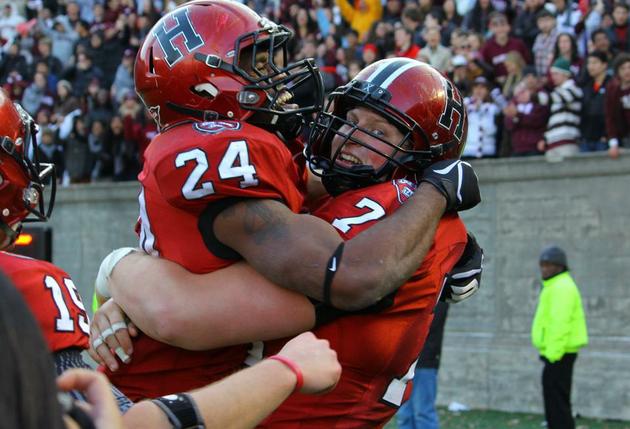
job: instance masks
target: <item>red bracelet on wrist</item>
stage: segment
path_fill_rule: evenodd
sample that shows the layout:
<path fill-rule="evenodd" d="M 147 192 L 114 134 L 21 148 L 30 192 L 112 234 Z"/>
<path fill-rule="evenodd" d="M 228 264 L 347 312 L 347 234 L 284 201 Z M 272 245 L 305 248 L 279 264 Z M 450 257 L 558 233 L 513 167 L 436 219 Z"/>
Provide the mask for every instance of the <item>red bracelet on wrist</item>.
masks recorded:
<path fill-rule="evenodd" d="M 288 358 L 284 356 L 280 355 L 275 355 L 268 357 L 268 359 L 275 360 L 281 362 L 289 368 L 295 375 L 297 379 L 295 387 L 293 392 L 298 392 L 303 386 L 304 381 L 302 372 L 299 366 L 295 362 Z"/>

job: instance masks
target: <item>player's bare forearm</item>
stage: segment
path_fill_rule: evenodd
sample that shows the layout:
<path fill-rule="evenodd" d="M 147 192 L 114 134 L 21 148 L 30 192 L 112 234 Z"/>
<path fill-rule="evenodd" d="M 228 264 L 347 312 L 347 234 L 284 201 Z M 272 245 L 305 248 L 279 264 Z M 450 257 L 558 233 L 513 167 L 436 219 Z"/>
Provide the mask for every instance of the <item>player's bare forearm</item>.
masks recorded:
<path fill-rule="evenodd" d="M 363 308 L 378 301 L 404 284 L 419 266 L 432 245 L 435 232 L 445 209 L 445 199 L 433 186 L 423 183 L 406 203 L 392 215 L 359 234 L 346 243 L 341 265 L 333 283 L 332 304 L 338 307 L 353 310 Z M 364 275 L 367 279 L 365 285 L 351 279 Z M 360 290 L 354 290 L 350 287 L 338 287 L 344 284 L 359 286 Z"/>
<path fill-rule="evenodd" d="M 238 251 L 256 270 L 277 284 L 320 300 L 324 298 L 323 284 L 328 261 L 342 241 L 333 227 L 321 219 L 310 216 L 293 214 L 284 204 L 270 200 L 253 200 L 239 203 L 223 211 L 215 220 L 214 231 L 219 240 Z M 434 234 L 445 207 L 444 197 L 431 186 L 422 184 L 413 198 L 395 214 L 348 241 L 332 285 L 332 303 L 340 309 L 355 310 L 371 305 L 404 283 L 419 265 L 432 243 Z"/>
<path fill-rule="evenodd" d="M 297 334 L 313 327 L 315 320 L 313 306 L 305 297 L 272 284 L 245 263 L 238 263 L 213 273 L 198 275 L 189 272 L 177 264 L 145 255 L 138 254 L 121 260 L 112 274 L 112 293 L 114 298 L 141 330 L 154 339 L 176 346 L 193 350 L 203 350 L 260 340 L 274 339 Z"/>

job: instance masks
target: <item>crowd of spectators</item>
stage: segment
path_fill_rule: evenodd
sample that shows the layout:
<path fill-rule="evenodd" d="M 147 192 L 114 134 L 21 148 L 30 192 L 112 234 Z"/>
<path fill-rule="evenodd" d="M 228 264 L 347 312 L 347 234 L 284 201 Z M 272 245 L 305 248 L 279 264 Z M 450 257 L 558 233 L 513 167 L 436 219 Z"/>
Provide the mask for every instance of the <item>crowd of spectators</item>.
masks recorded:
<path fill-rule="evenodd" d="M 290 47 L 291 58 L 315 57 L 328 90 L 348 81 L 363 67 L 382 58 L 401 56 L 428 62 L 449 77 L 462 92 L 469 114 L 468 143 L 463 156 L 472 158 L 539 155 L 546 153 L 549 160 L 558 160 L 580 151 L 608 151 L 612 157 L 618 156 L 618 146 L 629 146 L 630 102 L 630 53 L 629 7 L 627 3 L 604 0 L 250 0 L 246 3 L 258 12 L 292 28 L 296 35 Z M 165 10 L 175 8 L 180 1 L 118 0 L 42 0 L 6 3 L 0 9 L 0 84 L 39 122 L 40 158 L 58 164 L 63 184 L 105 180 L 134 180 L 142 165 L 142 153 L 157 129 L 133 91 L 133 60 L 143 38 Z"/>

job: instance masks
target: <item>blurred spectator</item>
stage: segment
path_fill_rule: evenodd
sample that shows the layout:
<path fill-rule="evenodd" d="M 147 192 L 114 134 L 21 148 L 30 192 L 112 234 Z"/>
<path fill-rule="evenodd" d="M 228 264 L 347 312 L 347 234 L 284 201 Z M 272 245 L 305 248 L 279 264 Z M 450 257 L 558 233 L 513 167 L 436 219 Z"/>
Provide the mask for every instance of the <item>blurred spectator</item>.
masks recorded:
<path fill-rule="evenodd" d="M 106 89 L 99 86 L 97 82 L 93 82 L 90 86 L 95 89 L 90 90 L 95 91 L 93 96 L 88 97 L 88 118 L 90 122 L 97 121 L 104 123 L 108 123 L 113 115 L 113 107 L 110 100 L 109 91 Z M 130 96 L 135 97 L 135 95 L 132 91 Z"/>
<path fill-rule="evenodd" d="M 403 0 L 386 0 L 384 4 L 385 8 L 382 17 L 382 21 L 387 23 L 393 25 L 401 21 L 403 9 L 402 10 Z M 418 13 L 417 18 L 420 23 L 422 19 Z M 413 8 L 417 10 L 417 6 L 414 4 Z"/>
<path fill-rule="evenodd" d="M 616 2 L 614 5 L 612 15 L 613 21 L 613 25 L 609 30 L 610 41 L 612 42 L 612 48 L 617 51 L 626 52 L 630 49 L 630 40 L 629 21 L 628 23 L 630 6 L 623 2 Z"/>
<path fill-rule="evenodd" d="M 420 52 L 420 48 L 418 45 L 414 44 L 412 39 L 413 35 L 409 30 L 401 26 L 396 29 L 394 34 L 395 42 L 395 48 L 394 55 L 400 57 L 404 57 L 414 59 L 417 57 Z"/>
<path fill-rule="evenodd" d="M 47 78 L 41 73 L 36 73 L 32 82 L 25 90 L 21 102 L 22 107 L 32 116 L 35 116 L 38 110 L 42 107 L 47 107 L 52 108 L 53 104 L 53 99 L 52 95 L 47 88 Z"/>
<path fill-rule="evenodd" d="M 92 59 L 85 53 L 79 53 L 77 56 L 77 63 L 65 71 L 64 78 L 73 82 L 73 86 L 74 94 L 78 96 L 82 96 L 88 88 L 89 83 L 95 79 L 99 81 L 103 80 L 103 71 L 92 65 Z"/>
<path fill-rule="evenodd" d="M 410 31 L 411 31 L 413 35 L 412 39 L 414 43 L 420 45 L 423 40 L 421 32 L 422 32 L 422 17 L 419 10 L 416 6 L 409 6 L 404 9 L 402 14 L 401 21 L 404 27 Z"/>
<path fill-rule="evenodd" d="M 133 69 L 134 65 L 135 53 L 130 49 L 126 49 L 123 55 L 121 64 L 117 68 L 111 90 L 112 96 L 115 100 L 117 104 L 120 104 L 125 94 L 130 91 L 134 91 Z M 307 57 L 315 57 L 315 46 L 311 41 L 311 46 L 313 47 L 312 54 Z"/>
<path fill-rule="evenodd" d="M 490 0 L 476 0 L 474 6 L 470 12 L 464 16 L 463 27 L 467 30 L 471 30 L 478 33 L 484 34 L 488 31 L 491 15 L 495 10 Z"/>
<path fill-rule="evenodd" d="M 502 94 L 505 99 L 508 100 L 512 98 L 514 94 L 514 89 L 518 83 L 520 83 L 524 75 L 525 62 L 519 52 L 515 51 L 511 51 L 507 53 L 504 63 L 507 73 L 505 81 L 502 87 Z"/>
<path fill-rule="evenodd" d="M 391 25 L 384 22 L 379 22 L 375 24 L 370 32 L 368 39 L 368 42 L 374 45 L 378 48 L 379 56 L 383 59 L 385 57 L 386 53 L 391 52 L 394 50 L 395 43 L 393 35 L 393 28 Z"/>
<path fill-rule="evenodd" d="M 497 136 L 498 129 L 497 122 L 500 111 L 496 104 L 490 101 L 489 97 L 491 84 L 486 78 L 481 76 L 475 79 L 473 84 L 471 96 L 464 99 L 465 106 L 468 112 L 468 134 L 467 143 L 462 154 L 463 157 L 470 158 L 474 158 L 491 157 L 496 155 L 497 147 Z"/>
<path fill-rule="evenodd" d="M 586 152 L 608 150 L 608 144 L 606 136 L 605 121 L 605 102 L 606 86 L 611 78 L 607 73 L 608 65 L 608 60 L 605 52 L 593 51 L 588 55 L 586 67 L 588 75 L 588 79 L 582 88 L 584 99 L 589 101 L 582 104 L 581 119 L 581 128 L 582 140 L 580 144 L 581 151 Z"/>
<path fill-rule="evenodd" d="M 442 7 L 443 19 L 441 28 L 442 34 L 442 44 L 448 46 L 452 32 L 458 28 L 462 25 L 462 16 L 458 14 L 455 4 L 455 0 L 444 0 Z"/>
<path fill-rule="evenodd" d="M 369 31 L 373 23 L 381 19 L 383 11 L 382 7 L 381 0 L 357 0 L 351 4 L 348 0 L 335 0 L 335 2 L 340 9 L 341 14 L 345 20 L 349 23 L 351 28 L 358 32 L 360 40 L 363 42 L 366 38 Z"/>
<path fill-rule="evenodd" d="M 614 70 L 616 79 L 612 80 L 607 86 L 605 99 L 606 133 L 609 139 L 609 152 L 611 156 L 616 157 L 619 153 L 619 146 L 630 148 L 630 54 L 621 52 L 615 60 Z"/>
<path fill-rule="evenodd" d="M 567 0 L 553 0 L 553 5 L 555 6 L 556 12 L 557 29 L 558 33 L 567 33 L 575 36 L 575 30 L 576 26 L 580 21 L 582 14 L 578 8 L 578 2 Z"/>
<path fill-rule="evenodd" d="M 115 181 L 122 181 L 135 180 L 137 175 L 140 171 L 140 165 L 138 161 L 139 153 L 139 149 L 133 140 L 126 138 L 123 119 L 118 115 L 112 117 L 110 124 L 109 135 L 109 141 L 112 146 L 113 162 L 113 177 Z"/>
<path fill-rule="evenodd" d="M 51 163 L 55 164 L 57 171 L 57 176 L 62 177 L 65 170 L 65 159 L 63 146 L 58 143 L 55 131 L 49 126 L 41 127 L 41 132 L 38 134 L 42 137 L 38 138 L 38 158 L 41 163 Z"/>
<path fill-rule="evenodd" d="M 457 55 L 452 58 L 451 62 L 452 68 L 452 73 L 448 75 L 451 80 L 459 90 L 462 95 L 465 96 L 469 94 L 471 89 L 471 82 L 467 66 L 469 65 L 465 57 L 461 55 Z"/>
<path fill-rule="evenodd" d="M 507 53 L 511 51 L 516 51 L 521 54 L 526 63 L 531 63 L 531 53 L 522 41 L 510 36 L 510 26 L 505 15 L 495 11 L 491 16 L 489 26 L 494 36 L 487 40 L 481 49 L 481 54 L 484 61 L 492 67 L 493 75 L 495 80 L 500 83 L 504 83 L 507 72 L 504 62 Z"/>
<path fill-rule="evenodd" d="M 61 16 L 53 20 L 51 28 L 40 22 L 39 25 L 39 29 L 51 40 L 52 46 L 52 55 L 60 61 L 62 65 L 68 64 L 70 59 L 73 54 L 75 42 L 78 40 L 78 34 L 74 31 L 74 27 L 65 17 Z"/>
<path fill-rule="evenodd" d="M 72 129 L 65 143 L 65 164 L 66 168 L 64 178 L 64 183 L 85 183 L 90 181 L 92 164 L 91 156 L 88 144 L 88 127 L 85 120 L 82 116 L 76 114 L 73 118 Z"/>
<path fill-rule="evenodd" d="M 110 123 L 99 120 L 95 120 L 91 122 L 90 133 L 88 137 L 88 144 L 91 161 L 91 170 L 90 177 L 91 181 L 97 181 L 106 178 L 111 178 L 113 174 L 113 154 L 111 144 L 105 125 Z"/>
<path fill-rule="evenodd" d="M 43 38 L 38 41 L 37 48 L 38 54 L 33 59 L 33 63 L 44 62 L 47 64 L 49 72 L 57 78 L 60 77 L 64 67 L 60 60 L 56 57 L 52 55 L 52 43 L 50 39 L 46 38 Z M 32 76 L 35 73 L 31 73 Z"/>
<path fill-rule="evenodd" d="M 550 110 L 550 114 L 544 138 L 538 145 L 538 150 L 545 151 L 545 155 L 549 161 L 561 161 L 564 157 L 576 154 L 579 150 L 578 143 L 580 139 L 580 117 L 583 93 L 573 79 L 569 61 L 563 56 L 554 61 L 550 71 L 551 75 L 551 81 L 554 87 L 547 100 Z"/>
<path fill-rule="evenodd" d="M 17 73 L 21 78 L 28 77 L 28 64 L 25 56 L 20 53 L 19 43 L 15 42 L 9 43 L 8 50 L 3 51 L 0 61 L 0 81 L 6 82 L 12 73 Z"/>
<path fill-rule="evenodd" d="M 318 26 L 317 23 L 305 8 L 298 8 L 297 12 L 291 26 L 293 27 L 295 36 L 292 42 L 293 46 L 293 51 L 295 54 L 295 50 L 300 44 L 300 42 L 307 40 L 314 40 L 318 30 Z"/>
<path fill-rule="evenodd" d="M 615 51 L 611 50 L 611 43 L 607 32 L 604 29 L 600 28 L 591 33 L 592 50 L 600 51 L 606 54 L 609 66 L 612 67 L 613 60 Z"/>
<path fill-rule="evenodd" d="M 554 57 L 554 52 L 556 44 L 557 35 L 556 19 L 554 14 L 545 8 L 542 8 L 536 16 L 536 22 L 539 33 L 536 37 L 533 45 L 533 49 L 536 71 L 539 76 L 547 76 L 551 63 Z"/>
<path fill-rule="evenodd" d="M 504 124 L 506 131 L 510 134 L 511 156 L 529 156 L 543 154 L 537 148 L 537 144 L 544 136 L 549 115 L 549 109 L 545 106 L 539 104 L 537 98 L 532 90 L 528 86 L 524 80 L 515 89 L 515 94 L 513 99 L 503 111 L 504 115 Z"/>
<path fill-rule="evenodd" d="M 583 59 L 579 56 L 577 44 L 575 39 L 570 33 L 562 33 L 557 36 L 554 52 L 553 59 L 564 58 L 569 62 L 572 75 L 578 78 L 582 75 Z"/>
<path fill-rule="evenodd" d="M 422 53 L 428 58 L 428 63 L 443 73 L 448 72 L 452 55 L 450 49 L 440 44 L 441 38 L 440 30 L 436 28 L 425 30 L 424 36 L 427 43 L 425 47 L 422 49 Z"/>
<path fill-rule="evenodd" d="M 25 21 L 24 17 L 22 17 L 12 3 L 6 3 L 2 8 L 2 12 L 0 16 L 0 37 L 5 41 L 13 41 L 18 34 L 16 27 Z"/>
<path fill-rule="evenodd" d="M 377 47 L 373 44 L 364 44 L 362 55 L 362 62 L 363 60 L 364 67 L 376 61 L 379 57 L 378 51 Z"/>
<path fill-rule="evenodd" d="M 545 0 L 525 0 L 523 4 L 523 8 L 516 16 L 513 23 L 513 35 L 523 41 L 529 49 L 531 49 L 537 36 L 540 31 L 540 26 L 537 21 L 540 13 L 544 10 L 546 10 L 544 6 Z"/>
<path fill-rule="evenodd" d="M 79 101 L 77 97 L 73 95 L 72 84 L 66 80 L 60 80 L 57 84 L 57 99 L 53 111 L 55 115 L 61 119 L 73 111 L 74 111 L 80 107 Z"/>

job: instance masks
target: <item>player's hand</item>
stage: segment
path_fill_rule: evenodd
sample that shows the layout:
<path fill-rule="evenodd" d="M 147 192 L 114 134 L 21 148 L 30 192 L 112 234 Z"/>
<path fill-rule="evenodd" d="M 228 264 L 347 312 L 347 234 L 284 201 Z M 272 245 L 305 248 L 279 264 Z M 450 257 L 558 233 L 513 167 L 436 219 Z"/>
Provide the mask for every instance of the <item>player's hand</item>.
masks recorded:
<path fill-rule="evenodd" d="M 57 384 L 60 390 L 65 391 L 77 390 L 83 393 L 89 402 L 79 402 L 80 407 L 90 416 L 94 424 L 95 429 L 112 429 L 123 428 L 122 418 L 111 392 L 110 386 L 105 376 L 95 371 L 84 369 L 68 369 L 57 378 Z"/>
<path fill-rule="evenodd" d="M 138 335 L 138 330 L 132 322 L 127 321 L 126 316 L 122 309 L 110 298 L 98 310 L 94 315 L 90 327 L 90 347 L 88 351 L 91 357 L 97 362 L 105 365 L 112 371 L 118 370 L 118 364 L 116 356 L 124 363 L 129 363 L 133 352 L 132 339 L 130 338 Z"/>
<path fill-rule="evenodd" d="M 421 181 L 427 182 L 433 185 L 446 199 L 446 211 L 458 211 L 470 209 L 476 206 L 481 200 L 478 179 L 474 171 L 469 163 L 459 160 L 443 160 L 435 163 L 425 169 Z"/>
<path fill-rule="evenodd" d="M 480 286 L 481 279 L 483 268 L 483 263 L 484 257 L 483 250 L 478 244 L 474 236 L 469 233 L 467 245 L 461 257 L 452 270 L 447 274 L 446 279 L 440 299 L 450 303 L 457 303 L 467 299 L 476 293 Z"/>
<path fill-rule="evenodd" d="M 331 390 L 336 386 L 341 374 L 341 366 L 337 359 L 337 353 L 331 349 L 328 340 L 318 339 L 312 332 L 306 332 L 294 338 L 284 345 L 278 354 L 289 358 L 299 366 L 303 374 L 304 382 L 303 386 L 300 392 L 309 394 L 324 393 Z"/>

